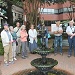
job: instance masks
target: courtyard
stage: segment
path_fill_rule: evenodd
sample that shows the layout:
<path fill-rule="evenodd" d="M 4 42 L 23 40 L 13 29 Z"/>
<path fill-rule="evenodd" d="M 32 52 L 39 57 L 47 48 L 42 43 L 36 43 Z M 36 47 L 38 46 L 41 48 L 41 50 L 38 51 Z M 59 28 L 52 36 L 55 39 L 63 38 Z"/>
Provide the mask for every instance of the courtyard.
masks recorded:
<path fill-rule="evenodd" d="M 2 61 L 1 64 L 0 68 L 1 68 L 2 75 L 11 75 L 15 73 L 23 70 L 32 69 L 35 67 L 31 66 L 30 62 L 34 59 L 37 58 L 42 57 L 37 54 L 30 54 L 29 52 L 28 57 L 29 58 L 23 59 L 22 60 L 21 56 L 17 56 L 17 60 L 18 58 L 17 62 L 16 60 L 14 64 L 10 64 L 9 66 L 4 66 L 3 60 L 3 56 L 0 56 L 0 61 Z M 60 54 L 57 54 L 55 57 L 53 53 L 49 54 L 47 57 L 55 59 L 58 61 L 58 65 L 57 65 L 53 68 L 63 70 L 68 71 L 66 72 L 73 74 L 71 75 L 75 75 L 75 57 L 73 56 L 72 55 L 69 59 L 67 56 L 67 52 L 65 52 L 62 57 Z"/>

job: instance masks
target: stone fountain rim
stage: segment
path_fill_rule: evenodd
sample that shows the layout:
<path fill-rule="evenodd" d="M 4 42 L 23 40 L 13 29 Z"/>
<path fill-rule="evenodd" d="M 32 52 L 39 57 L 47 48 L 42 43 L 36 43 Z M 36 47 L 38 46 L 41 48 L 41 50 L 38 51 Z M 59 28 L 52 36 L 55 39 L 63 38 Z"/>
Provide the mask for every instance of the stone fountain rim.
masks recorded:
<path fill-rule="evenodd" d="M 32 59 L 31 64 L 32 66 L 36 67 L 40 68 L 38 67 L 42 67 L 46 68 L 54 66 L 58 64 L 58 61 L 51 58 L 45 58 L 47 59 L 51 59 L 56 62 L 53 63 L 55 64 L 49 65 L 43 65 L 33 64 L 33 61 L 36 60 L 41 59 L 43 58 L 38 58 L 33 60 Z"/>
<path fill-rule="evenodd" d="M 35 68 L 31 68 L 29 69 L 21 70 L 21 71 L 13 73 L 12 75 L 20 75 L 21 72 L 26 72 L 25 75 L 26 73 L 26 75 L 30 72 L 37 71 L 37 69 Z M 66 73 L 68 75 L 73 75 L 73 74 L 69 72 L 62 69 L 53 68 L 53 70 L 60 71 Z M 29 71 L 27 72 L 25 71 Z"/>
<path fill-rule="evenodd" d="M 47 50 L 49 49 L 43 50 L 44 49 L 40 50 L 34 50 L 34 52 L 39 53 L 51 53 L 55 50 Z"/>

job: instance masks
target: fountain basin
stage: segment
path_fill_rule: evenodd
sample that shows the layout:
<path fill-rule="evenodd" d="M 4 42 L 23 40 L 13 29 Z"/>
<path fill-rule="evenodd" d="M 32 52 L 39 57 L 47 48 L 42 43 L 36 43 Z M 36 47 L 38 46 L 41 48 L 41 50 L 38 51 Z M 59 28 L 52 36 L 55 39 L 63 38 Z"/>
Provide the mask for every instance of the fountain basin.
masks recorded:
<path fill-rule="evenodd" d="M 25 69 L 27 70 L 23 70 L 13 74 L 11 75 L 43 75 L 39 70 L 33 69 Z M 52 69 L 52 70 L 47 72 L 46 75 L 74 75 L 66 71 L 59 69 Z"/>
<path fill-rule="evenodd" d="M 43 61 L 43 59 L 42 58 L 38 58 L 36 59 L 35 59 L 31 61 L 31 65 L 35 67 L 40 71 L 43 72 L 47 72 L 51 69 L 56 65 L 58 64 L 58 61 L 51 58 L 46 58 L 46 63 L 42 63 Z"/>
<path fill-rule="evenodd" d="M 45 48 L 43 49 L 41 48 L 37 50 L 34 50 L 34 52 L 39 54 L 40 55 L 48 55 L 50 53 L 54 52 L 54 50 L 49 48 Z"/>
<path fill-rule="evenodd" d="M 45 74 L 43 74 L 43 73 L 38 71 L 38 70 L 30 72 L 26 75 L 69 75 L 71 74 L 67 74 L 60 71 L 54 70 L 49 71 Z"/>

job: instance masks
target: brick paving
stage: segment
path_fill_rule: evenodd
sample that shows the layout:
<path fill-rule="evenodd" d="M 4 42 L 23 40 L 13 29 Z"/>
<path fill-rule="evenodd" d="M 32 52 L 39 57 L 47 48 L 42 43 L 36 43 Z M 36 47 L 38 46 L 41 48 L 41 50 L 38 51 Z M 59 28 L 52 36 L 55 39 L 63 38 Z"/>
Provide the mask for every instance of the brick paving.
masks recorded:
<path fill-rule="evenodd" d="M 18 61 L 17 59 L 14 64 L 10 64 L 9 66 L 4 66 L 3 60 L 3 56 L 0 56 L 0 61 L 2 61 L 1 64 L 0 68 L 1 68 L 2 75 L 12 75 L 12 74 L 22 70 L 34 68 L 35 67 L 31 66 L 30 62 L 34 59 L 41 57 L 40 55 L 36 54 L 32 54 L 28 53 L 28 58 L 26 59 L 22 59 L 21 56 L 17 56 Z M 69 72 L 73 75 L 75 75 L 75 57 L 73 56 L 70 57 L 72 58 L 68 58 L 67 56 L 67 52 L 68 48 L 67 47 L 63 47 L 63 48 L 64 53 L 62 57 L 60 54 L 57 54 L 55 57 L 53 53 L 50 54 L 46 57 L 52 58 L 58 60 L 58 66 L 57 64 L 54 68 L 58 69 L 65 70 L 68 72 Z M 52 47 L 52 44 L 53 40 L 50 40 L 49 43 L 50 45 L 48 46 Z"/>
<path fill-rule="evenodd" d="M 4 66 L 3 63 L 3 56 L 0 56 L 0 61 L 2 61 L 1 64 L 1 69 L 2 75 L 12 75 L 12 74 L 22 70 L 33 68 L 35 67 L 31 66 L 30 62 L 32 61 L 30 60 L 34 60 L 33 59 L 41 57 L 40 55 L 36 54 L 30 54 L 30 52 L 27 59 L 22 59 L 21 56 L 17 56 L 17 60 L 18 58 L 17 62 L 16 60 L 14 64 L 10 64 L 9 66 Z M 47 57 L 52 58 L 58 60 L 58 65 L 55 66 L 56 69 L 60 69 L 65 70 L 71 73 L 73 74 L 71 75 L 75 75 L 75 57 L 73 56 L 72 55 L 70 59 L 69 57 L 68 59 L 67 54 L 66 51 L 62 57 L 60 54 L 57 54 L 55 57 L 53 53 L 52 55 L 52 53 L 47 56 Z"/>

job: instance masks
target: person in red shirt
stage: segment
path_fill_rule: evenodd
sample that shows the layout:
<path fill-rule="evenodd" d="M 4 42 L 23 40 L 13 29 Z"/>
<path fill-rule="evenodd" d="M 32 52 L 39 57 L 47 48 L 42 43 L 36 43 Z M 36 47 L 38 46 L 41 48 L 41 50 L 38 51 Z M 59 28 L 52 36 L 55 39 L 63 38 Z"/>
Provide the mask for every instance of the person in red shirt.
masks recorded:
<path fill-rule="evenodd" d="M 27 56 L 27 49 L 28 51 L 27 43 L 27 39 L 28 35 L 26 30 L 25 25 L 22 25 L 21 27 L 20 36 L 22 48 L 22 57 L 24 60 Z"/>

